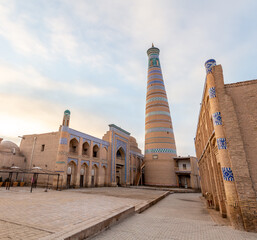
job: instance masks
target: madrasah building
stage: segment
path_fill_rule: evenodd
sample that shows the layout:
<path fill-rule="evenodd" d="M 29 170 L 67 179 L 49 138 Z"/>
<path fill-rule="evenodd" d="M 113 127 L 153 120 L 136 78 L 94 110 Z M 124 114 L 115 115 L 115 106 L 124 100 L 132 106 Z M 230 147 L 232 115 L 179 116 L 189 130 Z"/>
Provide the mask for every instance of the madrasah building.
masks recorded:
<path fill-rule="evenodd" d="M 12 166 L 35 171 L 40 169 L 46 172 L 54 172 L 60 175 L 60 184 L 62 188 L 79 187 L 112 186 L 120 186 L 137 185 L 142 184 L 156 186 L 169 186 L 194 188 L 198 189 L 200 185 L 198 173 L 197 159 L 191 156 L 183 157 L 177 156 L 175 141 L 167 98 L 160 65 L 159 53 L 159 49 L 153 46 L 147 51 L 148 59 L 148 71 L 146 105 L 145 126 L 145 157 L 141 152 L 135 138 L 131 136 L 129 132 L 113 124 L 109 124 L 109 129 L 101 139 L 87 134 L 77 130 L 70 128 L 71 114 L 68 109 L 64 113 L 62 124 L 56 132 L 26 135 L 22 136 L 20 147 L 11 142 L 5 141 L 0 142 L 0 168 L 8 169 Z M 47 175 L 40 175 L 37 181 L 38 184 L 47 182 L 56 188 L 57 180 L 55 176 L 50 175 L 50 181 Z M 31 176 L 25 175 L 23 181 L 30 182 Z M 12 153 L 14 144 L 16 149 L 15 158 Z"/>

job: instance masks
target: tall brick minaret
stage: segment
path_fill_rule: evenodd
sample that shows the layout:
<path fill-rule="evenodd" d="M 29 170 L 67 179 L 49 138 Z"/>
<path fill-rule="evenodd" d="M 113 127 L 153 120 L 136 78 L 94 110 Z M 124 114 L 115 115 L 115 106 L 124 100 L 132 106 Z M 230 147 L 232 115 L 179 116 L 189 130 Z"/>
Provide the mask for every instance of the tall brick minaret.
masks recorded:
<path fill-rule="evenodd" d="M 147 90 L 146 103 L 145 126 L 145 185 L 168 186 L 177 186 L 173 157 L 176 157 L 176 148 L 170 113 L 169 106 L 160 65 L 159 54 L 160 50 L 152 45 L 147 52 L 149 60 L 148 61 L 148 75 Z"/>

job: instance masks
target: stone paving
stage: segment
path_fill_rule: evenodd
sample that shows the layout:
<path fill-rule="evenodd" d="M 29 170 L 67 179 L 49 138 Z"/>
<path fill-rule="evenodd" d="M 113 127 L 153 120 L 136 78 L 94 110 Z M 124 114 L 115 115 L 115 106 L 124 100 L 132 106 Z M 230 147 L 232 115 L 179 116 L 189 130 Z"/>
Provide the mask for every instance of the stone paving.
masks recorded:
<path fill-rule="evenodd" d="M 138 208 L 164 193 L 163 191 L 146 190 L 123 188 L 107 188 L 79 189 L 60 191 L 49 190 L 47 193 L 41 188 L 34 189 L 32 194 L 29 188 L 11 188 L 8 192 L 4 188 L 0 188 L 0 239 L 38 239 L 50 236 L 62 231 L 74 231 L 78 225 L 85 227 L 93 222 L 101 221 L 116 212 L 118 213 L 134 206 Z"/>
<path fill-rule="evenodd" d="M 200 198 L 201 194 L 195 193 L 186 194 L 182 193 L 178 194 L 171 194 L 161 201 L 141 214 L 137 214 L 125 220 L 94 237 L 93 240 L 135 240 L 133 239 L 151 240 L 155 239 L 162 240 L 174 239 L 179 240 L 213 240 L 257 240 L 257 233 L 251 233 L 234 230 L 231 227 L 218 225 L 212 219 Z"/>

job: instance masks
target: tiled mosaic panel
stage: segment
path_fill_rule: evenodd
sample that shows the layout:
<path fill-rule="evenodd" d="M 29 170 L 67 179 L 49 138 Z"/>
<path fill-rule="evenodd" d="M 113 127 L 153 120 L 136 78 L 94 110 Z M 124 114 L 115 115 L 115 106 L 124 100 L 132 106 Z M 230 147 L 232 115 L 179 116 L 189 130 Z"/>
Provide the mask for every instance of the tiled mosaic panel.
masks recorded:
<path fill-rule="evenodd" d="M 121 146 L 125 152 L 126 155 L 127 147 L 127 143 L 118 139 L 117 140 L 116 150 L 118 150 Z"/>
<path fill-rule="evenodd" d="M 169 101 L 165 98 L 161 97 L 154 97 L 149 99 L 145 102 L 148 103 L 154 101 L 163 101 L 167 102 Z"/>
<path fill-rule="evenodd" d="M 88 167 L 90 163 L 88 160 L 81 160 L 81 164 L 82 166 L 85 162 L 86 163 Z"/>
<path fill-rule="evenodd" d="M 150 82 L 149 81 L 148 85 L 156 83 L 164 84 L 162 80 L 154 80 Z"/>
<path fill-rule="evenodd" d="M 106 167 L 106 169 L 108 165 L 106 163 L 102 163 L 101 165 L 102 167 Z"/>
<path fill-rule="evenodd" d="M 226 167 L 222 167 L 222 171 L 224 180 L 229 181 L 234 181 L 234 178 L 233 173 L 231 169 L 231 168 Z"/>
<path fill-rule="evenodd" d="M 94 143 L 94 147 L 96 144 L 100 149 L 100 143 Z"/>
<path fill-rule="evenodd" d="M 97 162 L 92 162 L 92 166 L 96 165 L 99 169 L 99 163 Z"/>
<path fill-rule="evenodd" d="M 213 120 L 214 125 L 222 125 L 222 121 L 221 114 L 220 112 L 217 112 L 212 114 Z"/>
<path fill-rule="evenodd" d="M 165 111 L 152 111 L 154 112 L 150 112 L 146 114 L 146 117 L 153 115 L 165 115 L 170 116 L 170 113 Z"/>
<path fill-rule="evenodd" d="M 165 90 L 164 86 L 152 86 L 148 88 L 148 91 L 155 89 L 158 89 Z"/>
<path fill-rule="evenodd" d="M 65 144 L 66 146 L 67 142 L 67 138 L 61 138 L 60 140 L 60 144 Z"/>
<path fill-rule="evenodd" d="M 158 54 L 150 54 L 149 57 L 149 59 L 156 58 L 160 57 L 159 56 Z"/>
<path fill-rule="evenodd" d="M 147 154 L 148 153 L 171 153 L 176 154 L 176 150 L 175 149 L 163 148 L 156 148 L 152 149 L 148 149 L 144 152 Z"/>
<path fill-rule="evenodd" d="M 148 80 L 155 79 L 162 79 L 164 78 L 160 75 L 155 74 L 155 75 L 150 76 L 149 75 Z"/>
<path fill-rule="evenodd" d="M 157 73 L 158 73 L 162 74 L 161 70 L 152 70 L 148 72 L 148 74 Z"/>
<path fill-rule="evenodd" d="M 70 158 L 68 158 L 68 163 L 70 163 L 72 161 L 76 163 L 77 166 L 78 164 L 78 159 Z"/>
<path fill-rule="evenodd" d="M 216 97 L 216 91 L 215 87 L 211 87 L 210 89 L 209 87 L 209 98 L 213 98 Z"/>
<path fill-rule="evenodd" d="M 227 149 L 227 145 L 226 140 L 225 138 L 218 138 L 217 141 L 218 149 Z"/>
<path fill-rule="evenodd" d="M 158 57 L 149 57 L 149 68 L 154 67 L 159 67 L 160 66 L 160 62 Z"/>
<path fill-rule="evenodd" d="M 173 129 L 169 128 L 159 127 L 155 127 L 157 128 L 150 128 L 146 130 L 146 133 L 155 132 L 168 132 L 173 133 Z"/>
<path fill-rule="evenodd" d="M 90 146 L 91 143 L 91 140 L 90 140 L 83 138 L 83 143 L 87 142 Z"/>
<path fill-rule="evenodd" d="M 80 139 L 79 137 L 74 135 L 70 135 L 70 139 L 71 141 L 74 137 L 79 143 Z"/>
<path fill-rule="evenodd" d="M 207 74 L 211 72 L 212 71 L 212 67 L 215 66 L 216 66 L 216 61 L 212 59 L 210 60 L 208 60 L 205 64 Z"/>

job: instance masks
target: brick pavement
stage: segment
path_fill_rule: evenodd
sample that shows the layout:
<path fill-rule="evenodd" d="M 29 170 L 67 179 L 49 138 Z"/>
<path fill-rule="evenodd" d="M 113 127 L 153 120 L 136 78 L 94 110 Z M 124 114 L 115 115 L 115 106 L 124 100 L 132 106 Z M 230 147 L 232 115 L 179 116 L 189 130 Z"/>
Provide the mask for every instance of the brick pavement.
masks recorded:
<path fill-rule="evenodd" d="M 174 194 L 170 195 L 151 208 L 141 214 L 137 214 L 108 229 L 107 231 L 101 233 L 92 239 L 95 240 L 121 240 L 132 240 L 136 239 L 149 240 L 157 239 L 162 240 L 174 239 L 179 240 L 209 240 L 207 239 L 213 240 L 257 240 L 257 234 L 235 230 L 230 227 L 219 225 L 213 221 L 201 200 L 200 199 L 200 194 L 196 193 L 187 194 L 181 193 L 179 194 Z"/>
<path fill-rule="evenodd" d="M 91 224 L 107 218 L 111 214 L 118 213 L 134 206 L 138 208 L 164 193 L 163 191 L 146 190 L 122 188 L 106 188 L 80 189 L 60 191 L 51 190 L 45 193 L 43 188 L 34 189 L 32 194 L 29 192 L 29 188 L 13 188 L 9 191 L 6 191 L 5 188 L 0 188 L 0 204 L 1 208 L 0 215 L 0 239 L 38 239 L 42 237 L 50 237 L 58 232 L 75 231 L 77 226 L 84 228 Z"/>

